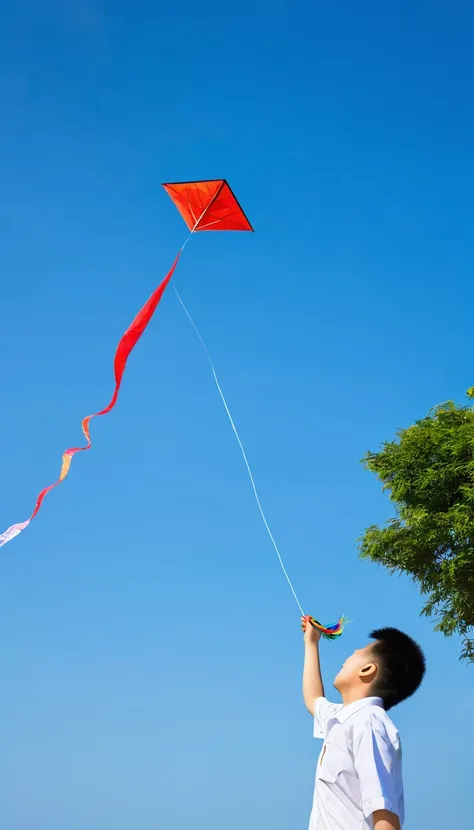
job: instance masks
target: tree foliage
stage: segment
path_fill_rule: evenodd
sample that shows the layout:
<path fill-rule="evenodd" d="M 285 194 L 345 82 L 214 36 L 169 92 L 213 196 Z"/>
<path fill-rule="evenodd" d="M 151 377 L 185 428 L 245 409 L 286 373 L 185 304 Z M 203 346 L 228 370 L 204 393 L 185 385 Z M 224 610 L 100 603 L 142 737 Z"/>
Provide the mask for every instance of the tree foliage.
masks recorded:
<path fill-rule="evenodd" d="M 457 633 L 462 639 L 462 657 L 474 662 L 474 409 L 448 402 L 433 409 L 429 415 L 408 428 L 397 432 L 395 440 L 384 443 L 379 452 L 368 452 L 362 463 L 379 478 L 396 507 L 396 517 L 389 520 L 385 527 L 370 526 L 359 541 L 361 556 L 383 565 L 393 573 L 407 573 L 417 583 L 426 600 L 421 613 L 436 618 L 435 629 L 448 636 Z M 468 393 L 468 397 L 474 397 L 474 386 Z"/>

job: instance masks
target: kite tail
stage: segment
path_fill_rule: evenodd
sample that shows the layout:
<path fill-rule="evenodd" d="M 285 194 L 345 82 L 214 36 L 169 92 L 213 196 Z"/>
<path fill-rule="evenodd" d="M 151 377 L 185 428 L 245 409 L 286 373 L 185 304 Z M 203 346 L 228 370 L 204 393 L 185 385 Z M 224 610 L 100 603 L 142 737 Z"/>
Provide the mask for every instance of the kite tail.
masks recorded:
<path fill-rule="evenodd" d="M 0 535 L 0 547 L 15 538 L 27 527 L 37 514 L 46 495 L 63 481 L 67 475 L 74 455 L 79 452 L 88 451 L 92 445 L 90 434 L 90 423 L 93 418 L 105 415 L 113 409 L 117 401 L 124 373 L 129 356 L 150 322 L 167 286 L 173 275 L 184 247 L 184 244 L 175 259 L 169 271 L 163 280 L 140 310 L 120 340 L 115 353 L 114 364 L 115 387 L 111 401 L 105 408 L 84 418 L 82 422 L 82 431 L 87 442 L 85 446 L 69 448 L 63 453 L 60 474 L 56 482 L 44 488 L 38 496 L 35 507 L 31 515 L 26 521 L 12 525 Z"/>

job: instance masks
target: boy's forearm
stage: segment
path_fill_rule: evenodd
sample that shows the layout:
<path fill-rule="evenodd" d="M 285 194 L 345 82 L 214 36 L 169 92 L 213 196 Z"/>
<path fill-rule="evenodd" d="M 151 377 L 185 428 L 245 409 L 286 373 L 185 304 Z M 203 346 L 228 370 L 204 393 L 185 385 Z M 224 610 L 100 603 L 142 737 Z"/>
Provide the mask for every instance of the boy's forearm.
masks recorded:
<path fill-rule="evenodd" d="M 305 645 L 305 652 L 303 678 L 303 697 L 306 706 L 311 715 L 314 715 L 314 704 L 317 699 L 324 696 L 324 689 L 321 675 L 319 653 L 319 643 L 309 643 Z"/>

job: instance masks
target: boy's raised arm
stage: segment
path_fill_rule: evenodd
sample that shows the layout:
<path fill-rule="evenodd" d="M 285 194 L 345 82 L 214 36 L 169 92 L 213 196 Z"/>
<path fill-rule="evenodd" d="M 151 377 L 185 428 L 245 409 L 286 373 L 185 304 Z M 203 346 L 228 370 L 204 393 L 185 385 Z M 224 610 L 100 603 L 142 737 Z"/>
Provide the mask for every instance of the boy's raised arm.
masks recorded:
<path fill-rule="evenodd" d="M 312 626 L 308 619 L 302 618 L 302 628 L 304 633 L 305 654 L 303 676 L 303 696 L 306 707 L 312 716 L 314 716 L 315 702 L 318 698 L 324 697 L 324 689 L 320 670 L 319 651 L 320 632 Z"/>

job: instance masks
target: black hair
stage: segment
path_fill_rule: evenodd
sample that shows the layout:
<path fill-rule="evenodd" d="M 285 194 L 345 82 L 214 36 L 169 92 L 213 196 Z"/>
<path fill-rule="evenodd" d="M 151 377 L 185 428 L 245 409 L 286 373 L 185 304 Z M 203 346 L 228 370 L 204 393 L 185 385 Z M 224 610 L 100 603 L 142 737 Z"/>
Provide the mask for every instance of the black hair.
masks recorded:
<path fill-rule="evenodd" d="M 374 694 L 382 698 L 386 711 L 411 696 L 420 686 L 426 670 L 426 664 L 423 652 L 419 645 L 409 636 L 395 628 L 382 628 L 373 631 L 370 636 L 376 641 L 372 647 L 372 651 L 378 663 L 378 671 L 373 687 Z"/>

